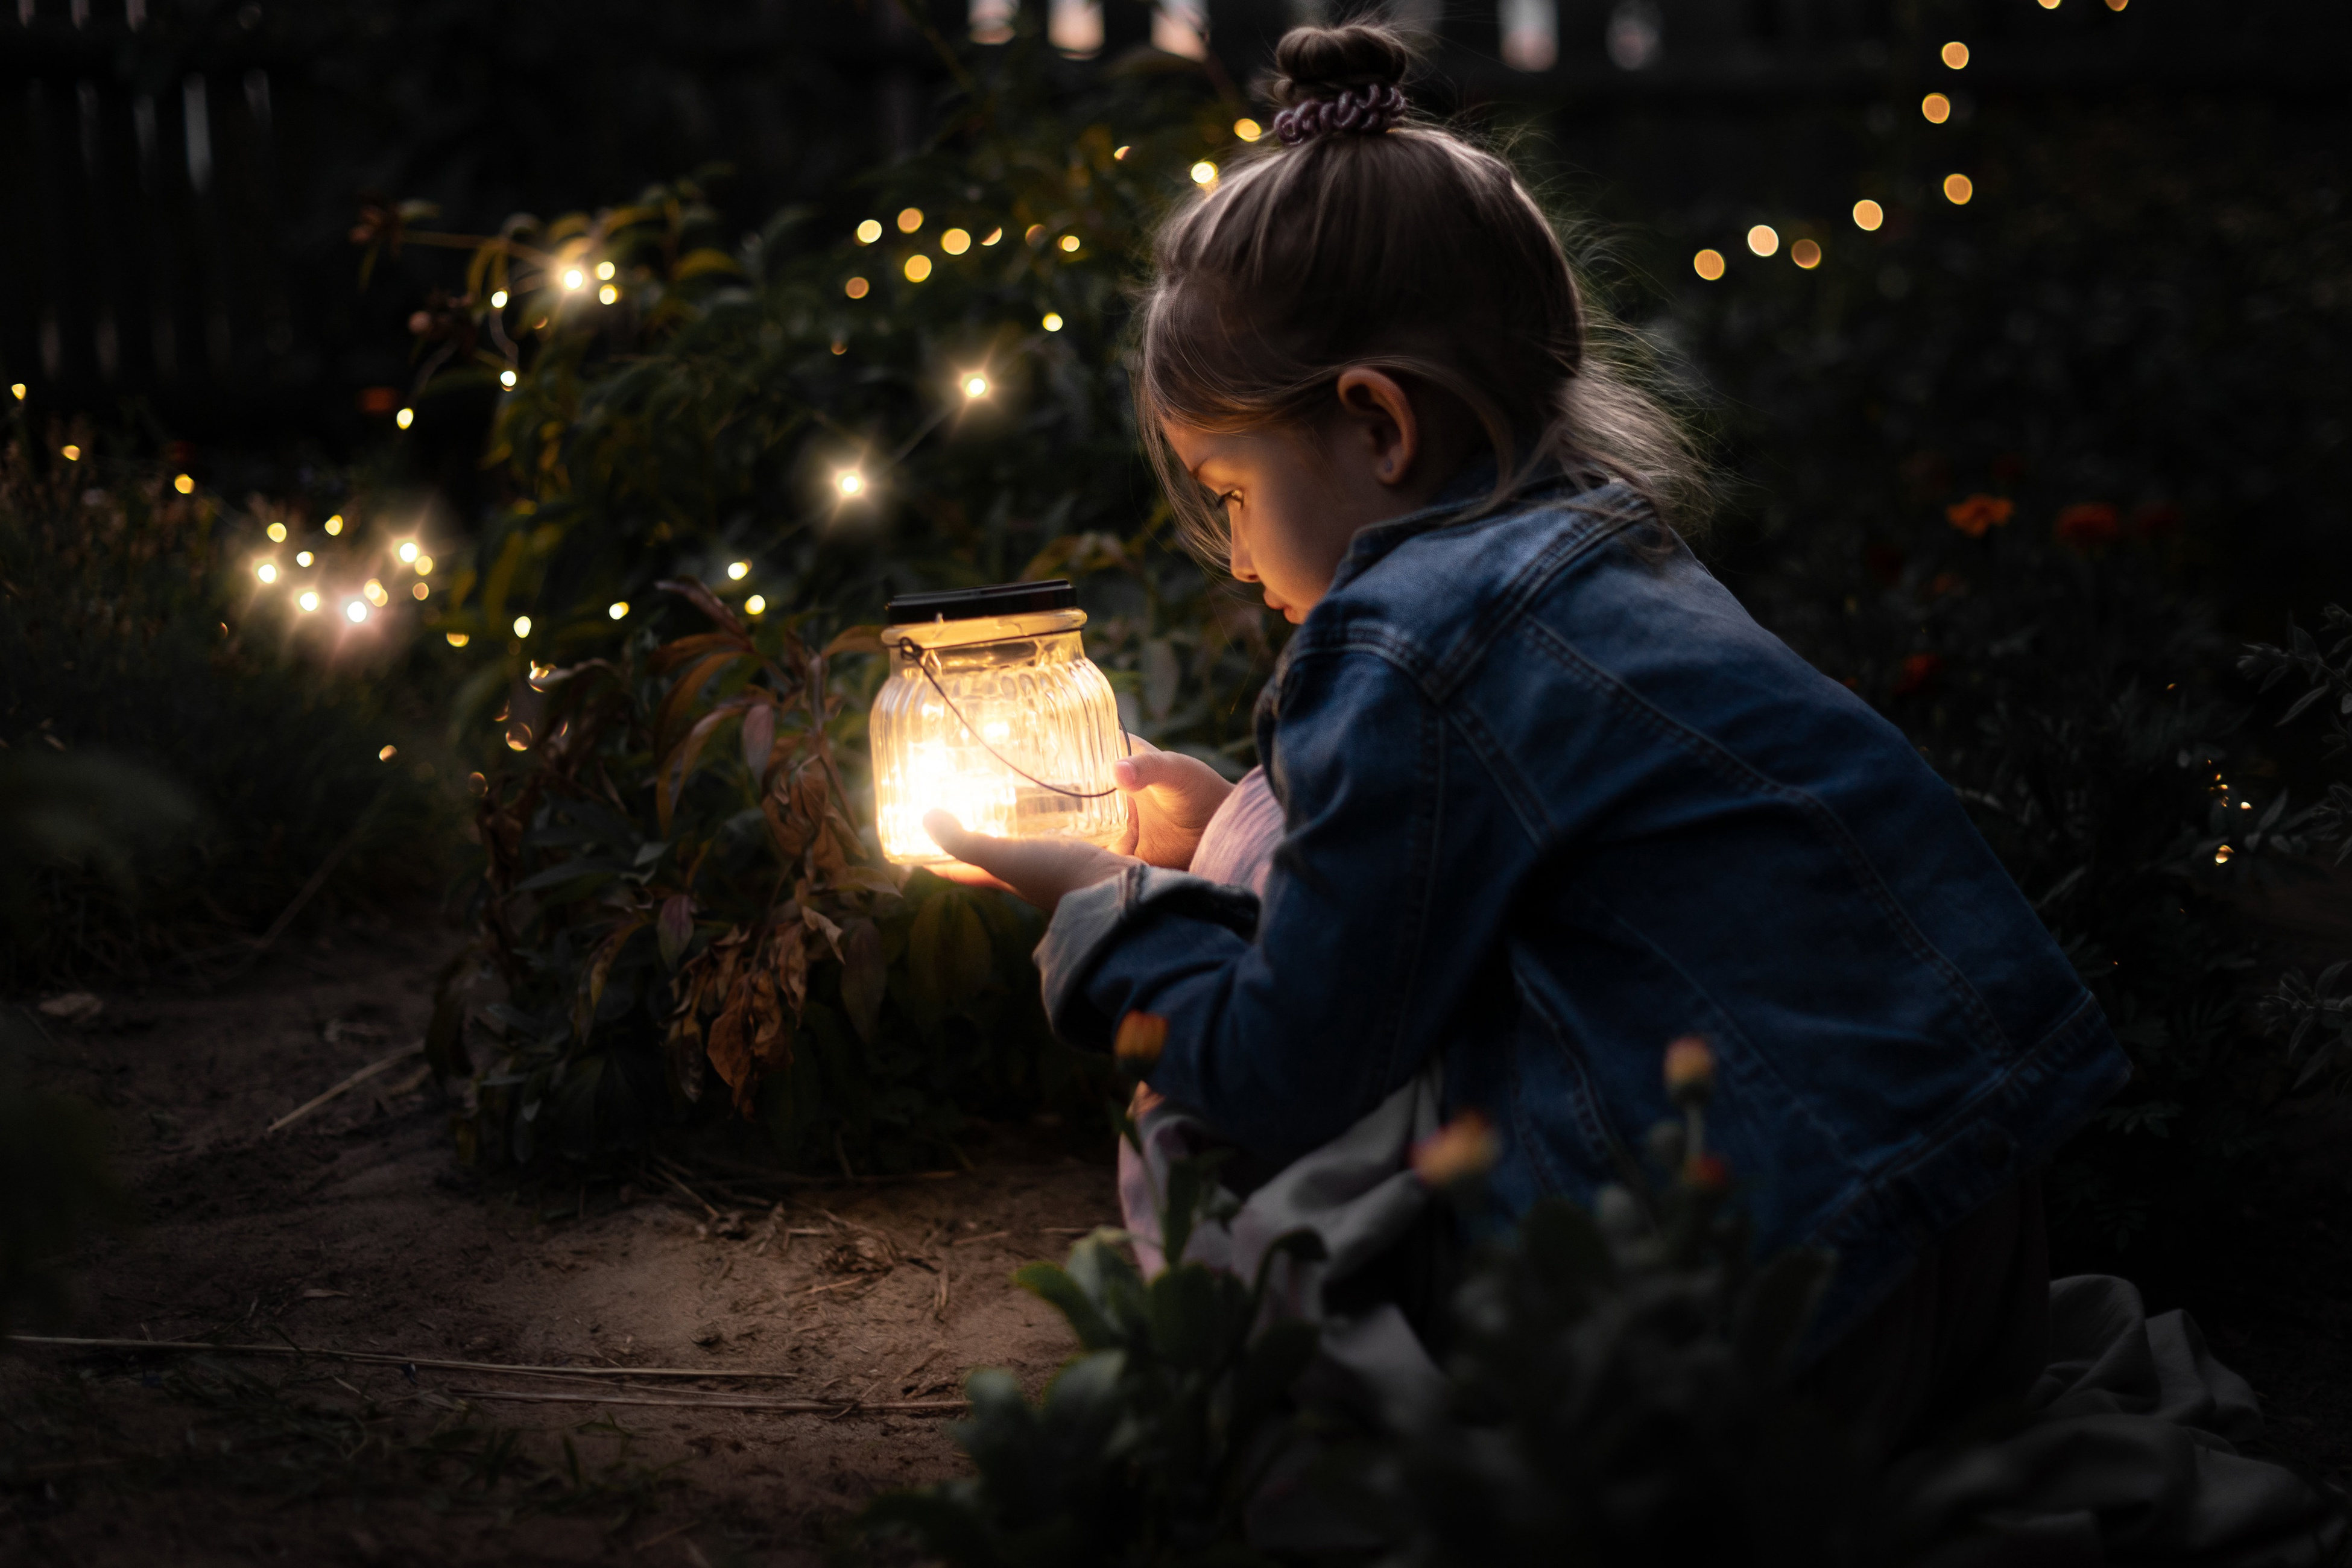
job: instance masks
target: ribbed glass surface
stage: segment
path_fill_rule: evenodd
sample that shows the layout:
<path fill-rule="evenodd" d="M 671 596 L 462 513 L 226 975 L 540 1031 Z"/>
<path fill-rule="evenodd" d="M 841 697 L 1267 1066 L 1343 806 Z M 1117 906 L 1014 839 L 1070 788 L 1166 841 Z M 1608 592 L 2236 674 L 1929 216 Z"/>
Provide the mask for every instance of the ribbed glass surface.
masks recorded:
<path fill-rule="evenodd" d="M 926 812 L 945 808 L 970 829 L 1003 837 L 1066 837 L 1109 842 L 1124 828 L 1126 805 L 1114 791 L 1110 767 L 1124 751 L 1115 696 L 1101 672 L 1084 657 L 1079 634 L 1074 630 L 982 644 L 930 648 L 928 654 L 937 689 L 916 662 L 922 651 L 902 647 L 893 652 L 894 668 L 873 706 L 870 729 L 880 842 L 887 857 L 900 864 L 940 864 L 948 859 L 921 826 Z"/>

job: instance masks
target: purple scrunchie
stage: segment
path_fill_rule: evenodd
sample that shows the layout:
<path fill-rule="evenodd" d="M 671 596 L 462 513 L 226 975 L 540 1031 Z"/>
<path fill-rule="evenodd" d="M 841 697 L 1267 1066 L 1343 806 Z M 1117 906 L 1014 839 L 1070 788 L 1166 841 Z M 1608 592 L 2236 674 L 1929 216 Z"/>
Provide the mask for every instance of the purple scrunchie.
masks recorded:
<path fill-rule="evenodd" d="M 1274 119 L 1274 132 L 1284 144 L 1294 146 L 1318 135 L 1338 132 L 1371 135 L 1387 132 L 1408 109 L 1405 95 L 1394 84 L 1378 83 L 1357 89 L 1349 89 L 1330 99 L 1312 99 L 1279 112 Z"/>

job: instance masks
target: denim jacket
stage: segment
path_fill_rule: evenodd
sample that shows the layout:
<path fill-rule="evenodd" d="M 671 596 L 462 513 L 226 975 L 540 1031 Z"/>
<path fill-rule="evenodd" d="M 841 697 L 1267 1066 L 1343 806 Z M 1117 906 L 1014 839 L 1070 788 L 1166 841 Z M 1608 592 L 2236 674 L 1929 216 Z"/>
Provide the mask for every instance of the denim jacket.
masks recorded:
<path fill-rule="evenodd" d="M 1833 1248 L 1841 1262 L 1809 1343 L 1818 1351 L 1891 1289 L 1923 1248 L 2045 1157 L 2124 1082 L 2129 1069 L 2097 1005 L 1946 785 L 1893 725 L 1760 627 L 1688 552 L 1637 549 L 1651 513 L 1619 485 L 1581 492 L 1562 479 L 1503 510 L 1465 521 L 1458 501 L 1364 530 L 1290 643 L 1259 708 L 1257 743 L 1286 823 L 1263 896 L 1143 866 L 1064 900 L 1038 951 L 1048 1014 L 1066 1040 L 1100 1048 L 1128 1010 L 1164 1015 L 1171 1027 L 1150 1084 L 1253 1152 L 1281 1159 L 1337 1136 L 1442 1052 L 1447 1115 L 1475 1107 L 1500 1135 L 1489 1191 L 1502 1218 L 1552 1193 L 1589 1203 L 1671 1108 L 1662 1082 L 1663 1047 L 1685 1032 L 1709 1039 L 1718 1065 L 1706 1135 L 1749 1203 L 1759 1253 L 1803 1244 Z"/>

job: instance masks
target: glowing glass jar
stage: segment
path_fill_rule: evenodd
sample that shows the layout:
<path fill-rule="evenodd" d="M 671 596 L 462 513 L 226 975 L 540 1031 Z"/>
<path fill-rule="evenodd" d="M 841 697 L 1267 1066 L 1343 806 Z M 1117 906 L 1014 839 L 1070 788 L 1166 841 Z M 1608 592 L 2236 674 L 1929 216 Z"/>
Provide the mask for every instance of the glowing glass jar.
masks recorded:
<path fill-rule="evenodd" d="M 1109 844 L 1123 832 L 1127 810 L 1114 785 L 1110 768 L 1127 750 L 1113 689 L 1084 654 L 1078 631 L 1087 621 L 1066 580 L 894 597 L 882 637 L 893 668 L 871 710 L 870 731 L 879 837 L 884 855 L 900 865 L 942 864 L 950 860 L 925 831 L 921 818 L 932 809 L 947 810 L 970 830 L 1008 837 L 1072 837 Z"/>

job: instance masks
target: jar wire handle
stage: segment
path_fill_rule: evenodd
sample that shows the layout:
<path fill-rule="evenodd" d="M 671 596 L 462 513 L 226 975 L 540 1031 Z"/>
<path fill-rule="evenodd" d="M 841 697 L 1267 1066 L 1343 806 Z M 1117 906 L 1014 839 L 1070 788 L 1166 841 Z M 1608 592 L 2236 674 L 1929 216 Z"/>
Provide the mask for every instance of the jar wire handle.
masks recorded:
<path fill-rule="evenodd" d="M 1075 791 L 1037 778 L 1003 756 L 962 713 L 937 679 L 930 667 L 935 652 L 921 648 L 909 638 L 904 638 L 897 646 L 898 652 L 908 657 L 950 712 L 989 755 L 1008 770 L 1039 788 L 1075 799 L 1099 799 L 1119 793 L 1116 788 L 1094 792 Z M 1123 726 L 1119 726 L 1124 754 L 1132 756 L 1132 750 Z"/>

